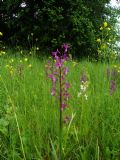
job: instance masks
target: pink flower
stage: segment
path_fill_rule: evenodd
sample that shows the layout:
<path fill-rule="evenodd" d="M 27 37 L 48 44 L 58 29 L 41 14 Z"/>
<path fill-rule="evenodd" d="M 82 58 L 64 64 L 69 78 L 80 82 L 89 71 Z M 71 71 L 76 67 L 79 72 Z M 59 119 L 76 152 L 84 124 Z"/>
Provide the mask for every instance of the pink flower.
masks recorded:
<path fill-rule="evenodd" d="M 110 95 L 111 95 L 115 92 L 116 88 L 116 82 L 113 80 L 111 80 L 110 83 Z"/>
<path fill-rule="evenodd" d="M 68 83 L 67 84 L 66 82 L 65 87 L 67 90 L 70 86 L 70 84 Z"/>
<path fill-rule="evenodd" d="M 59 50 L 58 51 L 58 48 L 56 52 L 52 52 L 52 57 L 56 59 L 57 61 L 59 58 L 60 53 L 61 54 Z"/>
<path fill-rule="evenodd" d="M 51 95 L 54 96 L 59 97 L 60 103 L 61 104 L 60 107 L 61 112 L 63 110 L 65 110 L 63 109 L 67 107 L 67 102 L 69 98 L 69 93 L 67 91 L 70 86 L 70 84 L 66 82 L 66 75 L 68 74 L 69 70 L 68 68 L 64 66 L 64 62 L 69 59 L 68 58 L 67 51 L 70 46 L 68 44 L 64 44 L 61 46 L 64 51 L 63 53 L 58 50 L 58 49 L 54 52 L 52 52 L 52 57 L 53 57 L 55 61 L 52 62 L 54 63 L 50 63 L 50 61 L 47 66 L 46 64 L 46 67 L 48 74 L 47 74 L 50 79 L 52 80 L 52 84 Z"/>
<path fill-rule="evenodd" d="M 50 74 L 48 77 L 52 79 L 53 82 L 56 82 L 57 78 L 53 75 L 55 74 Z"/>
<path fill-rule="evenodd" d="M 68 106 L 66 105 L 68 104 L 62 103 L 61 107 L 61 111 L 62 111 Z"/>
<path fill-rule="evenodd" d="M 70 70 L 66 67 L 64 70 L 64 74 L 67 75 L 67 74 L 69 71 Z"/>
<path fill-rule="evenodd" d="M 65 54 L 67 52 L 70 47 L 69 45 L 64 43 L 61 47 L 62 49 L 63 47 Z"/>
<path fill-rule="evenodd" d="M 56 95 L 55 94 L 55 90 L 56 89 L 52 88 L 51 93 L 52 96 Z"/>
<path fill-rule="evenodd" d="M 60 60 L 56 62 L 55 65 L 56 69 L 60 69 L 58 68 L 62 67 L 62 62 Z"/>

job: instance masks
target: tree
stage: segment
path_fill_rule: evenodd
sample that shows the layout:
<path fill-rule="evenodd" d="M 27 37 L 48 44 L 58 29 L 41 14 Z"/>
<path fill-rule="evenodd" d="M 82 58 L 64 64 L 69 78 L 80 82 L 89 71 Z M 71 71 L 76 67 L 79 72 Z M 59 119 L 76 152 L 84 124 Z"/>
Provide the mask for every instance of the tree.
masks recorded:
<path fill-rule="evenodd" d="M 110 10 L 106 6 L 111 0 L 100 0 L 102 1 L 96 0 L 97 1 L 91 0 L 92 1 L 86 0 L 73 0 L 75 1 L 67 0 L 46 0 L 48 1 L 40 0 L 23 0 L 25 1 L 19 0 L 10 0 L 6 1 L 2 1 L 0 9 L 1 11 L 0 15 L 2 19 L 2 23 L 7 25 L 9 29 L 9 42 L 13 42 L 17 39 L 21 45 L 28 45 L 27 41 L 28 37 L 31 33 L 34 33 L 33 39 L 35 44 L 38 38 L 37 44 L 38 42 L 42 49 L 46 48 L 49 50 L 55 48 L 64 42 L 70 43 L 72 47 L 72 51 L 79 56 L 86 56 L 90 55 L 97 54 L 96 41 L 96 36 L 99 34 L 98 31 L 100 24 L 108 18 L 106 17 L 111 15 Z"/>

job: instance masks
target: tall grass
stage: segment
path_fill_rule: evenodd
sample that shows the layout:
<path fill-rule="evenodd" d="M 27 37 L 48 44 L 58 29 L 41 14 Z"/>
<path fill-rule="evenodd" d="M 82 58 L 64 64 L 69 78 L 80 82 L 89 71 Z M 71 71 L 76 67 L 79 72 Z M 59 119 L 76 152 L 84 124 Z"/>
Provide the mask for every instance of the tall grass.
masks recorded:
<path fill-rule="evenodd" d="M 59 105 L 57 100 L 50 95 L 51 82 L 47 77 L 45 73 L 45 65 L 48 60 L 46 59 L 29 58 L 26 62 L 24 58 L 18 57 L 0 57 L 0 134 L 0 160 L 35 160 L 56 160 L 59 153 L 59 138 L 58 140 L 59 132 Z M 86 61 L 81 61 L 74 66 L 74 62 L 71 61 L 66 63 L 70 67 L 70 71 L 67 77 L 71 85 L 70 90 L 70 95 L 69 106 L 63 113 L 63 121 L 66 116 L 70 117 L 69 121 L 63 125 L 63 155 L 65 160 L 120 160 L 120 84 L 120 75 L 118 75 L 117 88 L 113 95 L 110 95 L 109 88 L 109 81 L 106 75 L 106 69 L 113 65 L 111 64 L 94 63 Z M 87 100 L 82 97 L 77 96 L 80 89 L 80 74 L 85 71 L 86 71 L 89 77 L 88 99 Z M 12 70 L 7 65 L 13 65 L 13 73 L 9 71 Z M 14 59 L 12 63 L 11 59 Z"/>

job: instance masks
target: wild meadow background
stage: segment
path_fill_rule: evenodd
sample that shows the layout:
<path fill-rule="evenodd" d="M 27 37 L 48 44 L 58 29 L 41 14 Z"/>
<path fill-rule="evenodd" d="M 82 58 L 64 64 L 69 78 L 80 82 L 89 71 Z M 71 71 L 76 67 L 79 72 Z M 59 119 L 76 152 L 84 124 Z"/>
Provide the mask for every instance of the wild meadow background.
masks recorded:
<path fill-rule="evenodd" d="M 15 0 L 16 1 L 9 0 L 0 2 L 0 57 L 0 160 L 91 160 L 120 160 L 120 67 L 120 49 L 118 44 L 119 40 L 119 29 L 117 25 L 117 16 L 119 16 L 119 8 L 112 8 L 109 4 L 110 0 L 94 1 L 76 0 L 73 2 L 68 0 L 64 1 L 54 0 L 43 1 Z"/>

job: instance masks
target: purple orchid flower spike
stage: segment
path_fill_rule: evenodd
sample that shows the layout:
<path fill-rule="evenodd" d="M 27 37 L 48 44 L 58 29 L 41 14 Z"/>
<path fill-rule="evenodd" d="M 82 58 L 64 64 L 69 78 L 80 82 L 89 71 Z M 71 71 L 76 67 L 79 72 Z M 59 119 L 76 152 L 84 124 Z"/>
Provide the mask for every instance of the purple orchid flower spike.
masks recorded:
<path fill-rule="evenodd" d="M 67 75 L 69 71 L 70 70 L 66 67 L 64 70 L 64 74 Z"/>
<path fill-rule="evenodd" d="M 54 96 L 55 94 L 55 88 L 52 88 L 51 91 L 51 95 Z"/>
<path fill-rule="evenodd" d="M 60 157 L 62 157 L 62 125 L 62 113 L 64 109 L 68 107 L 68 103 L 67 105 L 70 96 L 69 95 L 68 90 L 70 86 L 70 85 L 66 80 L 66 75 L 68 74 L 69 70 L 66 66 L 65 68 L 65 63 L 63 63 L 69 59 L 67 52 L 70 47 L 69 45 L 64 43 L 61 47 L 63 51 L 63 54 L 61 50 L 61 52 L 57 49 L 56 51 L 51 54 L 54 60 L 54 61 L 48 63 L 48 65 L 46 65 L 47 73 L 48 78 L 50 78 L 52 82 L 51 93 L 52 96 L 56 96 L 56 98 L 59 98 L 59 109 L 60 117 L 59 122 L 60 120 L 60 127 L 59 125 L 60 130 L 59 141 L 59 153 Z M 59 158 L 61 159 L 63 158 Z"/>
<path fill-rule="evenodd" d="M 50 74 L 48 77 L 51 79 L 52 79 L 53 82 L 56 82 L 57 80 L 57 79 L 54 74 Z"/>
<path fill-rule="evenodd" d="M 65 85 L 65 90 L 67 90 L 70 86 L 69 82 L 68 84 L 67 82 Z"/>
<path fill-rule="evenodd" d="M 67 106 L 68 105 L 63 102 L 61 105 L 61 111 L 63 111 Z"/>
<path fill-rule="evenodd" d="M 58 68 L 62 67 L 62 61 L 58 60 L 60 61 L 56 61 L 55 67 L 57 68 L 55 69 L 60 69 Z"/>
<path fill-rule="evenodd" d="M 66 82 L 66 75 L 67 75 L 69 71 L 68 67 L 65 67 L 64 65 L 66 60 L 68 60 L 68 56 L 67 52 L 70 47 L 69 45 L 64 43 L 61 47 L 63 50 L 64 48 L 63 53 L 58 50 L 58 48 L 54 53 L 53 51 L 51 55 L 55 61 L 52 63 L 51 64 L 49 60 L 46 70 L 47 68 L 47 70 L 48 75 L 47 73 L 48 78 L 50 78 L 52 82 L 51 96 L 52 95 L 53 95 L 57 97 L 60 97 L 61 95 L 62 102 L 61 102 L 61 106 L 62 110 L 67 107 L 63 107 L 63 106 L 67 106 L 66 104 L 69 98 L 69 94 L 67 92 L 68 88 L 69 90 L 70 84 Z M 58 90 L 56 87 L 60 86 L 56 84 L 61 83 L 59 93 Z M 63 102 L 64 105 L 62 105 Z M 60 95 L 57 95 L 58 94 Z"/>
<path fill-rule="evenodd" d="M 65 43 L 60 47 L 64 49 L 64 53 L 68 53 L 67 52 L 70 47 L 68 44 Z"/>
<path fill-rule="evenodd" d="M 116 82 L 113 80 L 111 80 L 110 83 L 110 95 L 111 95 L 115 92 L 116 88 Z"/>
<path fill-rule="evenodd" d="M 58 59 L 60 54 L 61 54 L 59 50 L 58 49 L 54 52 L 52 52 L 52 57 L 56 59 L 57 61 Z"/>

